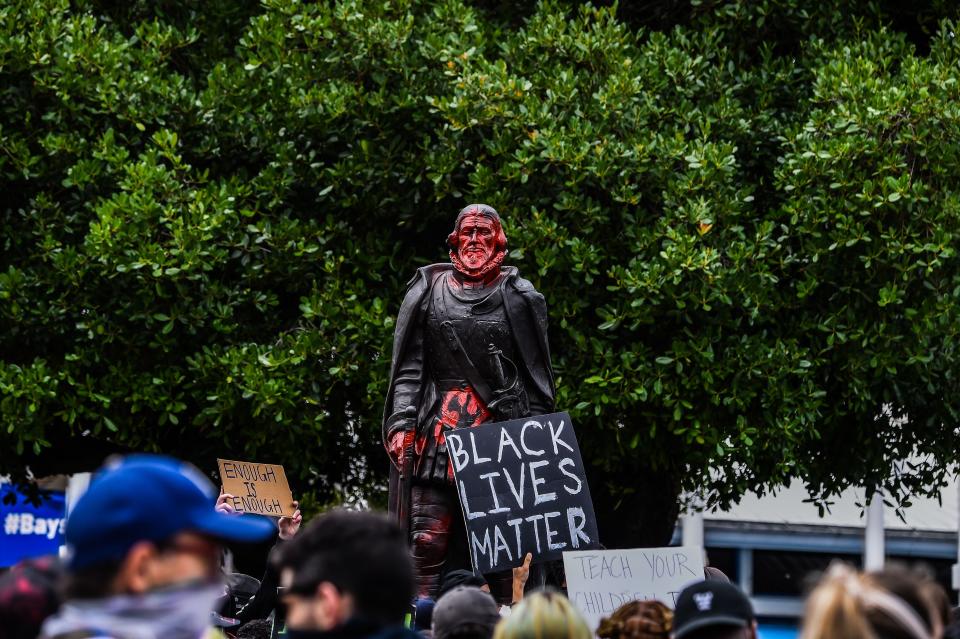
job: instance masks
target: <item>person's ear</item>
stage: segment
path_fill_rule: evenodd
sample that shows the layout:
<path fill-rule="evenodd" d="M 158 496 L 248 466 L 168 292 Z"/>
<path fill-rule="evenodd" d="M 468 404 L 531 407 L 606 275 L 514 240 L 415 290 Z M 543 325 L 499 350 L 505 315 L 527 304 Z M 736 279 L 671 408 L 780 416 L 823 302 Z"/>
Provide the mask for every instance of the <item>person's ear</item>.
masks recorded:
<path fill-rule="evenodd" d="M 748 635 L 747 635 L 749 639 L 758 639 L 758 625 L 756 620 L 753 620 L 750 625 Z"/>
<path fill-rule="evenodd" d="M 144 541 L 135 544 L 131 547 L 121 565 L 114 583 L 114 592 L 140 594 L 149 590 L 152 586 L 151 565 L 158 553 L 156 548 L 152 543 Z"/>
<path fill-rule="evenodd" d="M 340 591 L 336 586 L 329 582 L 322 582 L 317 586 L 316 597 L 321 618 L 317 620 L 323 630 L 329 630 L 345 623 L 353 614 L 353 601 L 351 596 Z"/>

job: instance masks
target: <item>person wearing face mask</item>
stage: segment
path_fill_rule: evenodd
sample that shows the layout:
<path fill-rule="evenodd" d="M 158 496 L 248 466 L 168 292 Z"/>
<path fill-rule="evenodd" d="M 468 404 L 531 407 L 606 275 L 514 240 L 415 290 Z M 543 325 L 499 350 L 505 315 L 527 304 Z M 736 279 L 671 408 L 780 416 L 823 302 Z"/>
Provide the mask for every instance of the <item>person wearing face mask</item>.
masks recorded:
<path fill-rule="evenodd" d="M 67 560 L 64 590 L 65 602 L 60 611 L 45 622 L 40 639 L 200 639 L 210 630 L 212 609 L 224 590 L 220 566 L 222 542 L 257 542 L 273 534 L 273 524 L 266 519 L 253 516 L 233 517 L 214 510 L 217 492 L 211 482 L 194 467 L 174 459 L 155 455 L 131 455 L 103 467 L 67 518 L 65 536 Z"/>

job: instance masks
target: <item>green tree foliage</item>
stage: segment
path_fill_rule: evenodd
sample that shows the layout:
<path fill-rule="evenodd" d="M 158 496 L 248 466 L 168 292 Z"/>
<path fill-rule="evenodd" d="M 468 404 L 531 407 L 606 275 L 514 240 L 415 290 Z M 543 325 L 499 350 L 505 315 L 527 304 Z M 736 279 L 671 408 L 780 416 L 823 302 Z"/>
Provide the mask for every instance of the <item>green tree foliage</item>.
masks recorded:
<path fill-rule="evenodd" d="M 358 495 L 381 501 L 386 465 L 378 437 L 394 317 L 406 282 L 418 265 L 445 259 L 443 243 L 456 211 L 467 201 L 488 201 L 504 214 L 514 264 L 547 296 L 560 404 L 577 422 L 607 543 L 661 543 L 672 528 L 681 489 L 699 489 L 716 505 L 800 476 L 820 498 L 851 484 L 885 485 L 900 497 L 938 481 L 957 454 L 960 199 L 960 46 L 940 4 L 905 17 L 872 3 L 767 1 L 650 2 L 650 11 L 549 2 L 519 6 L 456 0 L 390 2 L 133 3 L 41 0 L 6 3 L 0 10 L 0 174 L 4 191 L 0 277 L 0 471 L 88 468 L 107 448 L 167 451 L 211 468 L 216 455 L 282 462 L 301 490 L 325 503 Z M 890 476 L 894 460 L 921 460 Z"/>

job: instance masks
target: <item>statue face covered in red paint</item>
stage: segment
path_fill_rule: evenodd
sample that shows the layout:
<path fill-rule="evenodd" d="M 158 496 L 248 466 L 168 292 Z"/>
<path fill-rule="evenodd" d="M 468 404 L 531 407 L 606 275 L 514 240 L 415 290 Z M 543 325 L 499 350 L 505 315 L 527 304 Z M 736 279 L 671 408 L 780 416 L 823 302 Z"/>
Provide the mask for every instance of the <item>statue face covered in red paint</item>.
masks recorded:
<path fill-rule="evenodd" d="M 482 268 L 493 256 L 495 252 L 495 245 L 496 231 L 495 224 L 492 220 L 477 214 L 471 214 L 464 218 L 457 233 L 458 237 L 458 256 L 463 264 L 470 270 L 476 270 Z"/>
<path fill-rule="evenodd" d="M 458 216 L 454 231 L 447 237 L 450 248 L 450 258 L 455 268 L 469 279 L 489 279 L 499 273 L 499 268 L 505 256 L 506 240 L 497 212 L 491 207 L 484 205 L 471 205 L 462 209 Z"/>

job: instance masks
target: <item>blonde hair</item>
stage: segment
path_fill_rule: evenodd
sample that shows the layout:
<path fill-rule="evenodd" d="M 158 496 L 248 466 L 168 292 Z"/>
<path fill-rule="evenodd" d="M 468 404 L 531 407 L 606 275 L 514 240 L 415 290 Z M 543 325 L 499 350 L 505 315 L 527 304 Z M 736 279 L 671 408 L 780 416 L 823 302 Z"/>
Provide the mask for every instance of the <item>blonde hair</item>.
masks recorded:
<path fill-rule="evenodd" d="M 651 600 L 649 601 L 631 601 L 620 606 L 610 617 L 602 619 L 596 635 L 602 639 L 664 639 L 668 638 L 672 629 L 673 611 L 660 601 Z"/>
<path fill-rule="evenodd" d="M 502 619 L 496 627 L 493 639 L 593 639 L 593 634 L 584 619 L 567 598 L 555 591 L 541 591 L 530 594 L 514 607 L 509 617 Z"/>
<path fill-rule="evenodd" d="M 902 599 L 882 587 L 869 575 L 860 574 L 848 565 L 837 562 L 832 565 L 807 600 L 800 639 L 874 639 L 896 637 L 907 639 L 931 639 L 932 635 L 929 626 L 916 610 Z"/>

